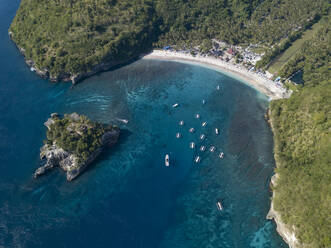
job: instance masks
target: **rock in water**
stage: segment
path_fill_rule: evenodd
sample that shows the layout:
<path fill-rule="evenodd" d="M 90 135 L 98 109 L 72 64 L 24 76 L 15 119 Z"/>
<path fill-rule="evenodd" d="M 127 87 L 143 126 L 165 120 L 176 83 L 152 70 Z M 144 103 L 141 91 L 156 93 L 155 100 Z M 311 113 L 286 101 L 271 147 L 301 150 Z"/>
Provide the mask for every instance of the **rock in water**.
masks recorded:
<path fill-rule="evenodd" d="M 92 163 L 105 148 L 114 145 L 118 140 L 120 132 L 118 127 L 109 125 L 107 126 L 90 120 L 85 116 L 74 113 L 69 115 L 67 114 L 61 119 L 58 114 L 52 114 L 51 117 L 43 124 L 48 128 L 47 133 L 47 139 L 44 146 L 41 148 L 40 155 L 41 159 L 46 159 L 46 163 L 35 171 L 34 176 L 35 178 L 44 174 L 55 167 L 58 166 L 65 171 L 67 180 L 70 181 L 74 179 L 84 171 L 88 165 Z"/>

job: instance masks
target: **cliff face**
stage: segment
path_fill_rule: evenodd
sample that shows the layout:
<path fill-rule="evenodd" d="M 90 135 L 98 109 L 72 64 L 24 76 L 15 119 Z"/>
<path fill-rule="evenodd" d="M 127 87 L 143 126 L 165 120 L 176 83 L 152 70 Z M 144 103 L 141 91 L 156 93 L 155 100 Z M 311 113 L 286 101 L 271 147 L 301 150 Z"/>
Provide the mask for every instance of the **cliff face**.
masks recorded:
<path fill-rule="evenodd" d="M 66 81 L 64 82 L 70 81 L 75 84 L 83 80 L 100 72 L 108 71 L 114 67 L 122 65 L 128 63 L 134 59 L 139 57 L 140 53 L 136 53 L 133 55 L 125 59 L 108 61 L 109 62 L 102 62 L 91 68 L 87 71 L 81 71 L 80 73 L 62 72 L 58 74 L 53 75 L 47 68 L 39 68 L 33 60 L 27 59 L 25 53 L 25 49 L 21 48 L 15 43 L 20 52 L 23 56 L 27 65 L 30 69 L 30 70 L 34 72 L 42 78 L 48 79 L 52 82 Z M 9 30 L 9 36 L 12 40 L 13 33 Z"/>
<path fill-rule="evenodd" d="M 20 5 L 8 30 L 10 37 L 24 55 L 31 70 L 39 75 L 52 81 L 71 81 L 75 83 L 100 71 L 107 70 L 116 65 L 125 63 L 134 57 L 151 48 L 159 31 L 158 18 L 152 3 L 139 0 L 111 1 L 68 1 L 58 1 L 38 0 L 37 2 L 28 0 L 21 0 Z"/>
<path fill-rule="evenodd" d="M 298 241 L 294 232 L 295 228 L 293 225 L 292 229 L 294 230 L 292 230 L 287 226 L 282 221 L 280 214 L 274 209 L 273 202 L 274 201 L 272 200 L 270 209 L 268 213 L 266 218 L 272 220 L 272 218 L 275 222 L 277 226 L 277 231 L 279 234 L 289 246 L 291 248 L 297 248 L 302 247 Z M 271 185 L 275 187 L 277 179 L 278 178 L 278 174 L 274 174 L 271 180 Z M 274 200 L 275 194 L 275 193 L 273 190 L 273 198 Z"/>
<path fill-rule="evenodd" d="M 295 235 L 295 229 L 294 225 L 291 229 L 282 221 L 280 213 L 277 212 L 274 208 L 274 203 L 273 203 L 275 196 L 275 192 L 273 189 L 273 192 L 270 209 L 266 217 L 267 219 L 276 221 L 275 222 L 277 227 L 277 231 L 284 241 L 288 244 L 290 248 L 298 248 L 302 247 Z M 270 113 L 270 109 L 269 109 L 265 116 L 265 118 L 268 122 L 273 132 L 274 132 L 274 129 L 272 121 L 270 118 L 271 114 Z M 270 184 L 271 188 L 277 185 L 277 179 L 279 176 L 277 173 L 272 176 Z M 276 165 L 277 164 L 277 160 L 275 156 Z"/>
<path fill-rule="evenodd" d="M 46 163 L 35 171 L 34 176 L 36 178 L 46 173 L 55 167 L 59 167 L 65 171 L 67 180 L 70 181 L 79 176 L 100 154 L 105 148 L 114 145 L 118 140 L 120 132 L 119 128 L 102 129 L 94 129 L 88 125 L 92 124 L 80 123 L 81 117 L 75 113 L 70 115 L 68 119 L 73 121 L 71 122 L 67 121 L 65 128 L 66 130 L 70 130 L 68 136 L 73 135 L 78 139 L 77 144 L 80 144 L 79 138 L 83 139 L 85 133 L 90 133 L 91 135 L 92 130 L 96 132 L 102 132 L 99 130 L 104 130 L 100 136 L 95 140 L 100 142 L 87 156 L 82 158 L 76 151 L 74 146 L 71 151 L 63 149 L 60 144 L 59 146 L 60 141 L 56 139 L 55 140 L 49 139 L 45 145 L 41 149 L 40 154 L 40 158 L 46 160 Z M 55 113 L 51 115 L 53 116 L 45 122 L 45 126 L 48 128 L 48 132 L 55 132 L 56 123 L 60 121 Z M 85 149 L 89 150 L 91 148 L 87 146 Z M 80 133 L 78 136 L 76 132 Z"/>

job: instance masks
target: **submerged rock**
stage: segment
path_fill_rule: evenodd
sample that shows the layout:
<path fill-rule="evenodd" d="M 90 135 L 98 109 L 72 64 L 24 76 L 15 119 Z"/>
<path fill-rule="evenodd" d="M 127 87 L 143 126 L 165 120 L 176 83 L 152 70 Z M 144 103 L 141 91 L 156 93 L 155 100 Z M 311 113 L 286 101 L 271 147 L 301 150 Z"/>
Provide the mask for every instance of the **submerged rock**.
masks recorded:
<path fill-rule="evenodd" d="M 114 145 L 118 140 L 120 132 L 119 128 L 115 126 L 106 126 L 99 123 L 90 121 L 86 116 L 79 115 L 76 113 L 66 115 L 61 119 L 58 114 L 53 113 L 49 119 L 43 124 L 48 128 L 47 135 L 47 139 L 44 146 L 40 149 L 40 158 L 46 160 L 46 163 L 35 171 L 34 176 L 36 178 L 46 173 L 55 167 L 59 167 L 65 171 L 67 180 L 70 181 L 74 179 L 82 173 L 98 156 L 105 148 Z"/>

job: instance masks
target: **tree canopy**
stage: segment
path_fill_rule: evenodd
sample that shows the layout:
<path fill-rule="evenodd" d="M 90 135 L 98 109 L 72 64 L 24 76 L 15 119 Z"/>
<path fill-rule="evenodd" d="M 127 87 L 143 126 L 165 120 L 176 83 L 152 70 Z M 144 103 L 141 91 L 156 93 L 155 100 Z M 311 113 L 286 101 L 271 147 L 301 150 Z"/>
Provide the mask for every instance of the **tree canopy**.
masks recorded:
<path fill-rule="evenodd" d="M 311 41 L 307 42 L 292 62 L 288 64 L 284 73 L 288 71 L 302 70 L 304 83 L 289 99 L 272 101 L 270 106 L 271 118 L 274 127 L 275 149 L 275 156 L 277 164 L 276 170 L 279 175 L 279 179 L 275 189 L 276 194 L 274 207 L 280 213 L 282 218 L 290 227 L 295 226 L 295 231 L 301 242 L 311 247 L 329 248 L 331 244 L 331 221 L 330 217 L 331 209 L 331 98 L 330 50 L 330 21 Z"/>
<path fill-rule="evenodd" d="M 189 1 L 167 0 L 54 0 L 22 0 L 19 8 L 11 26 L 12 38 L 18 46 L 24 49 L 26 58 L 34 61 L 37 68 L 48 70 L 52 77 L 91 71 L 96 66 L 104 62 L 126 60 L 152 48 L 152 44 L 158 47 L 168 44 L 178 44 L 190 46 L 204 43 L 214 37 L 232 44 L 243 43 L 258 43 L 270 46 L 285 38 L 294 30 L 299 29 L 316 16 L 324 13 L 327 5 L 325 0 L 312 1 L 308 0 L 250 0 L 195 0 Z"/>

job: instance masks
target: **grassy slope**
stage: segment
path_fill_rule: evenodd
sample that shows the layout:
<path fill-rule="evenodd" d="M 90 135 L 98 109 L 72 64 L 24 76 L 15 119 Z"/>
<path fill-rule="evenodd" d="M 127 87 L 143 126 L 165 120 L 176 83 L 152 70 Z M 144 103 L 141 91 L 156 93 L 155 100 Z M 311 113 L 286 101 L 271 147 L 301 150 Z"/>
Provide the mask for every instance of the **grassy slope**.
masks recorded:
<path fill-rule="evenodd" d="M 320 22 L 322 21 L 320 21 L 312 26 L 311 29 L 306 30 L 302 36 L 302 37 L 297 40 L 287 49 L 281 54 L 275 58 L 271 64 L 268 68 L 268 71 L 272 73 L 273 74 L 277 73 L 282 67 L 285 64 L 298 52 L 303 45 L 305 41 L 312 39 L 312 38 L 318 31 L 321 27 L 322 26 Z"/>
<path fill-rule="evenodd" d="M 274 127 L 275 155 L 277 166 L 276 172 L 280 175 L 275 191 L 276 195 L 274 203 L 275 208 L 281 215 L 283 221 L 290 226 L 296 226 L 295 231 L 301 242 L 312 248 L 331 248 L 331 220 L 330 216 L 331 210 L 331 95 L 331 74 L 329 69 L 330 61 L 330 31 L 327 24 L 310 42 L 306 44 L 300 52 L 303 59 L 303 77 L 306 85 L 293 94 L 291 98 L 274 101 L 270 104 L 271 118 Z"/>

